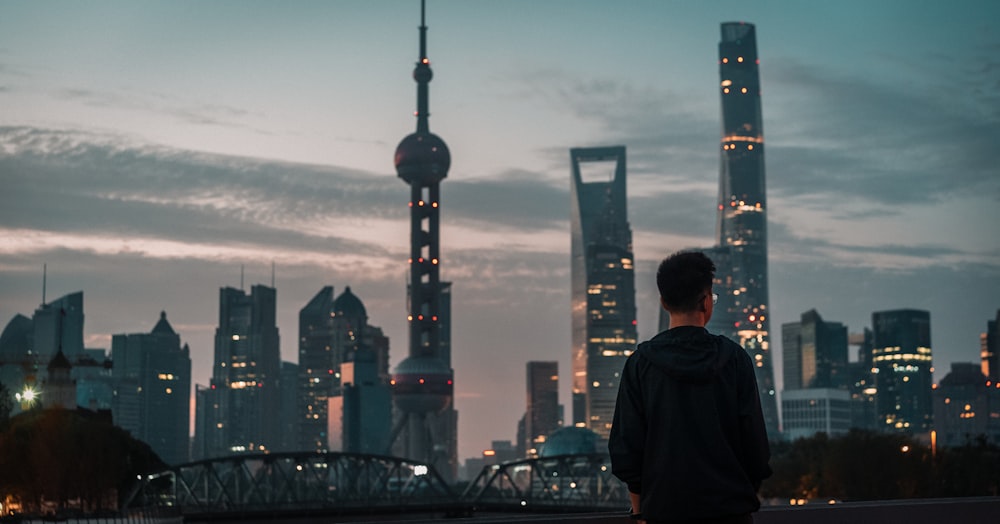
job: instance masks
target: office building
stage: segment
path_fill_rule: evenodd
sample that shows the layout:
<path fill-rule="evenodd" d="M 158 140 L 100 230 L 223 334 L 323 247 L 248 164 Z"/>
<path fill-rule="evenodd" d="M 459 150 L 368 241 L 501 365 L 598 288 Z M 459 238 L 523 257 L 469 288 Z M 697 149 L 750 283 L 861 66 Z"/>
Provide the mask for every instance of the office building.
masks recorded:
<path fill-rule="evenodd" d="M 232 454 L 265 451 L 280 444 L 282 428 L 273 422 L 280 419 L 280 368 L 279 333 L 276 324 L 276 290 L 272 287 L 254 284 L 249 295 L 240 289 L 226 287 L 220 290 L 219 324 L 216 330 L 213 373 L 210 385 L 203 396 L 207 404 L 202 412 L 204 425 L 196 429 L 205 432 L 199 439 L 206 457 L 212 458 Z"/>
<path fill-rule="evenodd" d="M 981 366 L 974 363 L 957 363 L 952 363 L 951 371 L 933 388 L 934 420 L 937 446 L 950 447 L 974 444 L 981 438 L 994 445 L 1000 445 L 1000 384 L 986 377 L 981 371 Z"/>
<path fill-rule="evenodd" d="M 161 312 L 159 319 L 150 333 L 112 335 L 112 365 L 111 374 L 114 393 L 112 404 L 112 418 L 115 424 L 130 432 L 134 437 L 147 443 L 168 464 L 186 463 L 189 458 L 189 426 L 191 383 L 191 362 L 189 346 L 181 344 L 181 340 L 168 321 L 165 312 Z"/>
<path fill-rule="evenodd" d="M 393 371 L 392 382 L 393 397 L 400 416 L 393 433 L 399 435 L 395 447 L 402 456 L 433 465 L 448 483 L 457 476 L 457 413 L 454 408 L 454 373 L 450 363 L 450 345 L 441 343 L 450 339 L 450 326 L 447 284 L 440 279 L 440 269 L 443 263 L 440 247 L 440 183 L 447 175 L 451 160 L 448 148 L 443 139 L 429 131 L 429 84 L 433 76 L 427 52 L 427 29 L 422 3 L 418 59 L 413 74 L 417 87 L 416 131 L 403 139 L 396 148 L 394 162 L 397 175 L 410 186 L 410 242 L 408 292 L 409 354 Z"/>
<path fill-rule="evenodd" d="M 845 389 L 823 388 L 810 388 L 806 389 L 783 390 L 782 394 L 783 436 L 788 440 L 811 437 L 821 432 L 833 437 L 847 433 L 851 426 L 851 408 L 850 393 Z"/>
<path fill-rule="evenodd" d="M 27 395 L 34 398 L 37 393 L 38 406 L 44 404 L 43 384 L 48 380 L 48 367 L 61 348 L 63 356 L 70 364 L 70 379 L 74 383 L 77 394 L 76 405 L 93 410 L 110 410 L 112 399 L 110 372 L 110 362 L 106 358 L 102 349 L 83 349 L 83 292 L 76 292 L 44 304 L 35 310 L 32 319 L 19 313 L 11 319 L 0 335 L 0 382 L 13 394 Z M 12 414 L 18 414 L 22 409 L 22 402 L 13 405 Z"/>
<path fill-rule="evenodd" d="M 589 428 L 606 440 L 610 431 L 621 371 L 628 355 L 634 350 L 637 338 L 632 235 L 627 215 L 626 196 L 626 149 L 622 146 L 571 149 L 571 288 L 573 421 L 575 426 Z"/>
<path fill-rule="evenodd" d="M 852 420 L 851 427 L 866 430 L 874 430 L 878 428 L 877 421 L 876 400 L 877 390 L 872 369 L 872 342 L 873 337 L 871 329 L 865 328 L 863 332 L 849 335 L 848 340 L 849 346 L 855 348 L 858 356 L 857 361 L 848 363 L 848 390 L 851 394 L 851 406 Z"/>
<path fill-rule="evenodd" d="M 389 342 L 379 327 L 369 325 L 366 308 L 349 286 L 334 300 L 333 286 L 326 286 L 300 311 L 299 400 L 297 411 L 297 425 L 300 429 L 300 449 L 355 451 L 362 448 L 379 449 L 378 454 L 388 454 L 388 447 L 382 440 L 388 440 L 389 430 L 384 435 L 358 430 L 358 424 L 391 427 L 391 406 L 388 387 L 388 360 Z M 385 405 L 379 404 L 383 390 L 384 385 Z M 363 415 L 358 412 L 345 412 L 354 409 L 365 410 Z M 345 432 L 350 432 L 354 440 L 345 437 Z M 357 440 L 370 439 L 362 446 Z M 347 393 L 347 384 L 351 384 L 351 391 Z"/>
<path fill-rule="evenodd" d="M 770 435 L 777 435 L 778 421 L 769 326 L 770 319 L 768 281 L 767 210 L 759 64 L 754 24 L 738 23 L 722 23 L 719 47 L 720 89 L 722 109 L 721 167 L 718 206 L 715 258 L 721 284 L 715 288 L 720 297 L 716 309 L 718 316 L 708 326 L 710 330 L 730 337 L 744 348 L 755 362 L 757 380 L 766 427 Z"/>
<path fill-rule="evenodd" d="M 990 380 L 995 382 L 1000 381 L 1000 310 L 997 310 L 996 319 L 987 321 L 987 331 L 981 334 L 981 366 L 983 374 L 987 376 Z"/>
<path fill-rule="evenodd" d="M 782 324 L 782 345 L 784 386 L 786 390 L 813 388 L 826 388 L 845 389 L 848 385 L 847 369 L 848 359 L 848 339 L 846 326 L 837 322 L 825 322 L 814 309 L 801 314 L 800 322 Z"/>
<path fill-rule="evenodd" d="M 293 362 L 283 361 L 280 364 L 279 387 L 279 424 L 282 430 L 279 434 L 279 439 L 274 445 L 273 451 L 301 451 L 300 443 L 301 439 L 298 429 L 298 424 L 300 420 L 299 412 L 300 390 L 300 381 L 299 366 Z"/>
<path fill-rule="evenodd" d="M 377 354 L 369 347 L 363 347 L 351 354 L 348 360 L 340 365 L 342 392 L 340 396 L 331 398 L 330 403 L 331 418 L 339 414 L 339 418 L 341 449 L 346 452 L 385 455 L 390 453 L 390 445 L 392 425 L 392 402 L 390 385 L 379 375 Z M 339 403 L 340 410 L 332 408 Z"/>
<path fill-rule="evenodd" d="M 527 395 L 526 411 L 523 421 L 523 441 L 519 442 L 520 456 L 535 455 L 549 434 L 560 428 L 560 422 L 558 398 L 558 361 L 531 361 L 527 363 L 526 375 Z"/>
<path fill-rule="evenodd" d="M 873 366 L 876 390 L 876 414 L 880 430 L 916 434 L 927 433 L 932 429 L 933 417 L 932 392 L 932 370 L 933 366 L 929 312 L 909 309 L 874 312 L 872 316 L 873 334 Z"/>

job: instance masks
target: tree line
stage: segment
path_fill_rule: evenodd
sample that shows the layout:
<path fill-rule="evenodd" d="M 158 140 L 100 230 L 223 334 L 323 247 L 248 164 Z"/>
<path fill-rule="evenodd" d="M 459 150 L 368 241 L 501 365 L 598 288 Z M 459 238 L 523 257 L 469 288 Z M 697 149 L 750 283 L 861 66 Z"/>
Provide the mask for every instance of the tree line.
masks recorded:
<path fill-rule="evenodd" d="M 991 443 L 983 436 L 969 438 L 964 446 L 934 449 L 909 436 L 860 430 L 853 430 L 842 436 L 830 437 L 823 433 L 789 442 L 773 442 L 771 464 L 774 474 L 763 483 L 760 493 L 763 498 L 788 499 L 794 498 L 851 501 L 946 497 L 995 496 L 1000 492 L 1000 447 Z"/>

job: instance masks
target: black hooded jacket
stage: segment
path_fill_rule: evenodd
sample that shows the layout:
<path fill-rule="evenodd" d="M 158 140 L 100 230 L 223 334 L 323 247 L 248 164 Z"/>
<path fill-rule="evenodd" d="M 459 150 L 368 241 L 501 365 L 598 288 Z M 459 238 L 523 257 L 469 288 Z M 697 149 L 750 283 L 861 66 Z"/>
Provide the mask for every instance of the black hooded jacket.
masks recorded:
<path fill-rule="evenodd" d="M 772 474 L 768 463 L 770 454 L 752 360 L 745 350 L 728 338 L 711 334 L 702 327 L 682 326 L 662 332 L 652 339 L 639 345 L 624 366 L 609 441 L 612 472 L 627 485 L 630 492 L 640 494 L 642 517 L 652 520 L 675 520 L 720 517 L 750 513 L 760 508 L 757 493 L 762 480 Z"/>

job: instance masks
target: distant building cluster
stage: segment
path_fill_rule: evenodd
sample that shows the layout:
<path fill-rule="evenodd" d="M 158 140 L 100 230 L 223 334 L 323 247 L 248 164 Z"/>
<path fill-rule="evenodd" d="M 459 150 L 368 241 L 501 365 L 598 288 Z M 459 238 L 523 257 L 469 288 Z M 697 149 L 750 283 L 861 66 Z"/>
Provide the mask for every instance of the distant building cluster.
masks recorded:
<path fill-rule="evenodd" d="M 275 285 L 220 289 L 211 381 L 192 385 L 191 352 L 162 311 L 149 332 L 114 334 L 110 351 L 83 347 L 84 308 L 82 291 L 41 304 L 30 317 L 16 314 L 0 335 L 0 381 L 14 398 L 14 414 L 31 409 L 84 409 L 109 413 L 114 423 L 150 445 L 169 464 L 241 454 L 307 450 L 402 456 L 430 464 L 448 481 L 473 477 L 486 466 L 522 459 L 605 452 L 623 365 L 637 344 L 635 260 L 627 210 L 626 146 L 571 148 L 571 418 L 568 422 L 559 401 L 559 369 L 556 361 L 527 362 L 525 408 L 513 441 L 500 439 L 458 472 L 457 420 L 451 352 L 451 283 L 440 279 L 440 187 L 452 160 L 444 140 L 430 132 L 428 121 L 431 72 L 422 19 L 419 54 L 413 77 L 417 84 L 417 129 L 401 141 L 394 155 L 397 173 L 409 186 L 408 355 L 391 371 L 389 365 L 390 341 L 380 327 L 370 324 L 365 305 L 349 286 L 339 295 L 324 285 L 299 311 L 298 362 L 281 362 Z M 778 409 L 770 325 L 764 145 L 755 27 L 745 23 L 724 23 L 718 50 L 722 125 L 715 245 L 704 249 L 718 267 L 714 287 L 720 298 L 708 329 L 736 340 L 755 362 L 758 390 L 769 435 L 793 439 L 823 433 L 836 436 L 854 428 L 919 435 L 940 446 L 957 446 L 979 437 L 1000 445 L 1000 310 L 981 337 L 980 363 L 956 363 L 940 382 L 934 385 L 930 312 L 910 309 L 873 312 L 871 325 L 857 334 L 811 310 L 781 328 L 784 389 Z M 661 311 L 660 330 L 669 326 L 669 318 Z M 190 427 L 193 386 L 194 426 Z"/>
<path fill-rule="evenodd" d="M 997 320 L 990 320 L 982 335 L 981 363 L 953 363 L 951 371 L 935 385 L 929 311 L 909 309 L 873 312 L 871 328 L 865 328 L 862 333 L 849 335 L 846 326 L 838 322 L 824 321 L 816 310 L 802 313 L 800 321 L 782 324 L 782 346 L 785 388 L 781 396 L 783 438 L 809 437 L 821 432 L 833 436 L 843 434 L 853 428 L 910 434 L 938 446 L 957 446 L 982 438 L 993 444 L 1000 444 L 1000 385 L 994 354 L 997 336 Z M 852 346 L 858 359 L 849 362 L 848 355 Z"/>

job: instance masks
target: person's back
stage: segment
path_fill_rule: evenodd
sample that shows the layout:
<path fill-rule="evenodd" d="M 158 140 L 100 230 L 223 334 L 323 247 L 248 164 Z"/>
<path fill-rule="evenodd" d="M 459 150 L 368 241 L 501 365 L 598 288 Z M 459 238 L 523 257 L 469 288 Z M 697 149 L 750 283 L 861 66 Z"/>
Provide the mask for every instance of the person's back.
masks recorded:
<path fill-rule="evenodd" d="M 702 253 L 679 253 L 664 260 L 656 277 L 662 302 L 671 314 L 671 328 L 639 346 L 624 366 L 609 444 L 613 473 L 627 484 L 633 500 L 633 512 L 650 522 L 704 519 L 715 519 L 719 522 L 747 522 L 760 505 L 756 493 L 762 480 L 770 475 L 768 446 L 752 362 L 748 354 L 732 340 L 708 333 L 704 327 L 711 315 L 714 299 L 710 289 L 715 267 Z"/>

